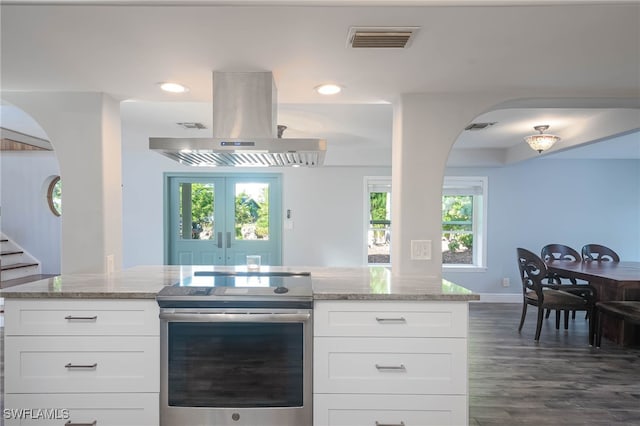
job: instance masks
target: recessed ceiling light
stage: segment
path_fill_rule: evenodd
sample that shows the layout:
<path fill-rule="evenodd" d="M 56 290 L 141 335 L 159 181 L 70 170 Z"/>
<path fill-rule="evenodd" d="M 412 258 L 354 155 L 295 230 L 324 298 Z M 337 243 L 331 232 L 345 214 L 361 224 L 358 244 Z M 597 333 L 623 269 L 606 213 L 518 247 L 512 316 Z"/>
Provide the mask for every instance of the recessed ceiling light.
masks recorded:
<path fill-rule="evenodd" d="M 166 82 L 164 83 L 160 83 L 160 88 L 164 91 L 175 93 L 182 93 L 190 91 L 187 87 L 177 83 Z"/>
<path fill-rule="evenodd" d="M 333 95 L 341 92 L 342 89 L 341 86 L 334 84 L 325 84 L 318 86 L 315 88 L 318 93 L 324 95 Z"/>

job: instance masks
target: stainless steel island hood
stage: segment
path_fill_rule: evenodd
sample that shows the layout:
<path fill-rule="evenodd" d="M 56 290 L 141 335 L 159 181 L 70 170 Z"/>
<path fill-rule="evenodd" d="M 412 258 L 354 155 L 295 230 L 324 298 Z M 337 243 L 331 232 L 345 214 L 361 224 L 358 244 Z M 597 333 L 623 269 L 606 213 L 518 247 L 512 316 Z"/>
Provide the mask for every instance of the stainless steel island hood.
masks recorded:
<path fill-rule="evenodd" d="M 155 137 L 149 138 L 149 148 L 183 164 L 194 166 L 271 167 L 284 167 L 293 166 L 314 167 L 323 164 L 326 148 L 326 141 L 322 139 L 307 139 L 279 138 L 277 122 L 277 97 L 275 84 L 271 72 L 213 72 L 213 138 L 167 138 Z"/>

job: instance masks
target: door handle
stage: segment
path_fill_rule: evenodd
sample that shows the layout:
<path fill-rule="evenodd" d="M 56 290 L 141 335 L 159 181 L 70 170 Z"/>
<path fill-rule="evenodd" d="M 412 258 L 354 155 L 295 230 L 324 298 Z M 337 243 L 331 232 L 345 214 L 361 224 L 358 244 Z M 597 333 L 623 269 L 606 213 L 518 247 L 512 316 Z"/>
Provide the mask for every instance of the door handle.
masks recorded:
<path fill-rule="evenodd" d="M 222 248 L 222 232 L 218 232 L 217 235 L 217 246 L 218 248 Z"/>
<path fill-rule="evenodd" d="M 231 246 L 231 232 L 227 232 L 226 235 L 226 248 L 230 248 Z"/>

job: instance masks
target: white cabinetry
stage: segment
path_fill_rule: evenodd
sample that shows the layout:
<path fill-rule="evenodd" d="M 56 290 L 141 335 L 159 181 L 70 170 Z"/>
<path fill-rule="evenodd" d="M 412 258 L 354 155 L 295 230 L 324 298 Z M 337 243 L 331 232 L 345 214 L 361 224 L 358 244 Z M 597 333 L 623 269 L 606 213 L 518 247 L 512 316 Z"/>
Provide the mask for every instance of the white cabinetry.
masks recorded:
<path fill-rule="evenodd" d="M 159 422 L 159 331 L 158 308 L 155 300 L 114 299 L 110 300 L 84 299 L 21 299 L 5 298 L 5 365 L 13 367 L 5 371 L 5 425 L 55 424 L 82 425 L 89 424 L 123 426 L 157 426 Z M 36 415 L 51 415 L 56 408 L 58 417 L 68 411 L 68 419 L 32 418 Z M 41 412 L 22 412 L 22 419 L 6 417 L 19 417 L 20 409 L 49 410 L 48 414 Z"/>
<path fill-rule="evenodd" d="M 314 313 L 314 426 L 425 426 L 466 425 L 468 421 L 467 349 L 468 307 L 467 302 L 409 301 L 316 301 Z"/>

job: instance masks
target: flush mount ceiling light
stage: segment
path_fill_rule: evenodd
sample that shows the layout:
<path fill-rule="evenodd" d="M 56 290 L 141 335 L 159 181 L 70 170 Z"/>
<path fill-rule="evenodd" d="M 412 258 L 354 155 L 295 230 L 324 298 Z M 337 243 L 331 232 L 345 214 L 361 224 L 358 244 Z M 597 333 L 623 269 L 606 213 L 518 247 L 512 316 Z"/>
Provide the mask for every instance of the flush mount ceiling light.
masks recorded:
<path fill-rule="evenodd" d="M 190 91 L 187 87 L 177 83 L 167 82 L 163 82 L 165 83 L 159 83 L 160 88 L 164 91 L 174 93 L 182 93 Z"/>
<path fill-rule="evenodd" d="M 341 92 L 342 88 L 341 86 L 334 84 L 324 84 L 322 85 L 318 86 L 314 89 L 320 94 L 325 95 L 333 95 Z"/>
<path fill-rule="evenodd" d="M 554 135 L 548 134 L 543 134 L 549 127 L 549 125 L 539 125 L 534 127 L 535 130 L 540 132 L 539 134 L 527 136 L 524 139 L 530 147 L 540 153 L 550 148 L 557 142 L 562 138 Z"/>

